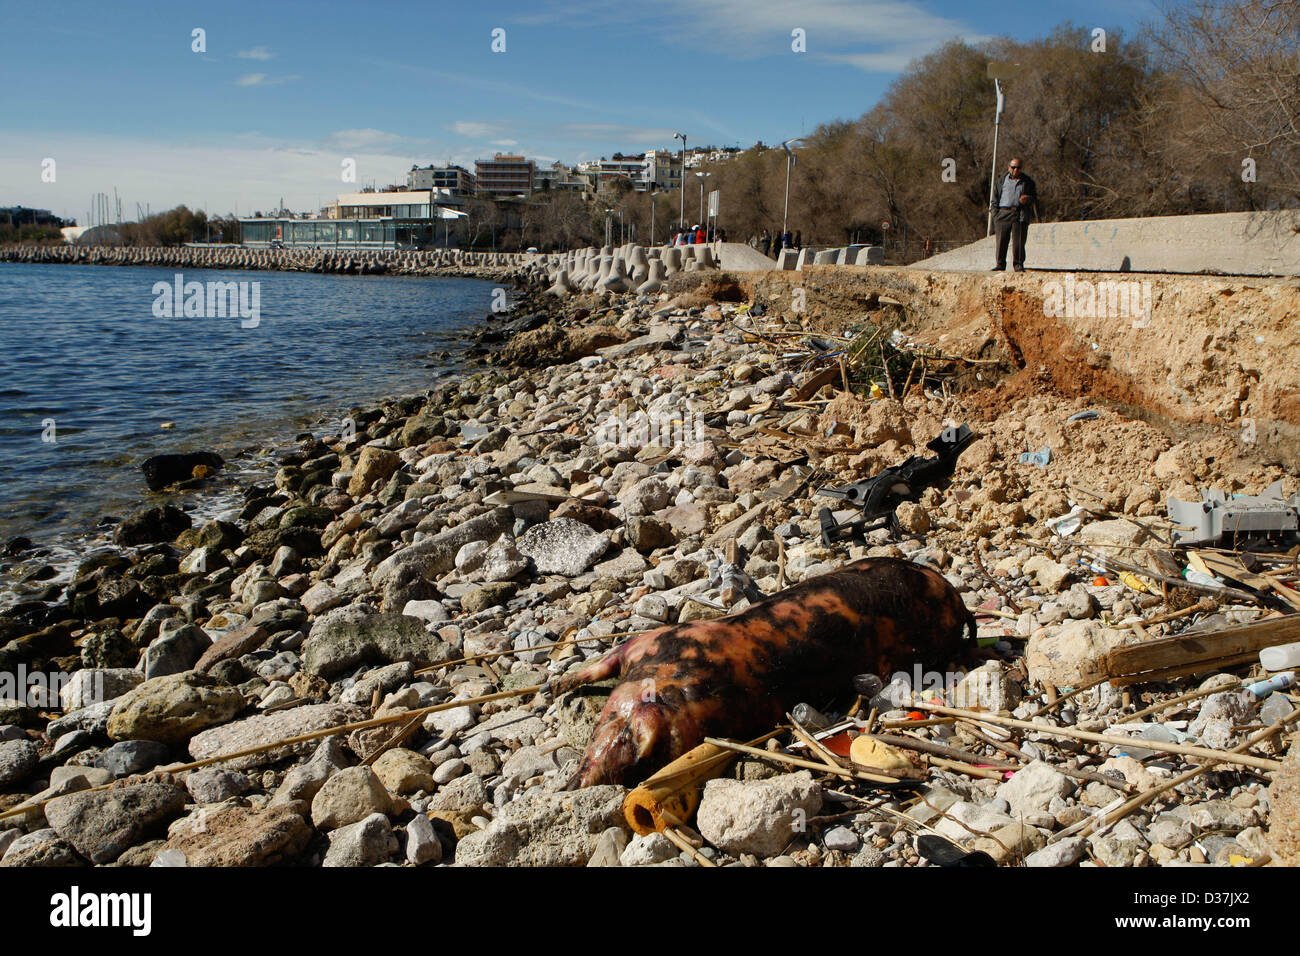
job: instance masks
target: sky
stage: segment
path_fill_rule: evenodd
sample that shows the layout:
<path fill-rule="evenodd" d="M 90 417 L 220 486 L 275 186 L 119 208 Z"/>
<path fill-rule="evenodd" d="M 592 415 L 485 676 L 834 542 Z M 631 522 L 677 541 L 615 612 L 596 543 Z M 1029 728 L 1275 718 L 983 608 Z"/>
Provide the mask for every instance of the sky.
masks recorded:
<path fill-rule="evenodd" d="M 566 163 L 678 145 L 672 133 L 685 131 L 689 145 L 747 146 L 797 137 L 824 122 L 856 118 L 871 109 L 907 65 L 955 38 L 975 42 L 999 35 L 1029 41 L 1063 23 L 1131 32 L 1158 13 L 1154 0 L 968 0 L 493 0 L 486 2 L 361 3 L 225 0 L 219 3 L 85 2 L 32 3 L 0 0 L 0 35 L 7 39 L 0 60 L 0 206 L 33 206 L 84 222 L 94 193 L 118 191 L 124 219 L 182 204 L 218 215 L 286 207 L 307 212 L 361 185 L 404 182 L 411 165 L 457 163 L 472 170 L 474 160 L 505 151 Z M 356 185 L 342 181 L 344 160 L 355 161 Z"/>

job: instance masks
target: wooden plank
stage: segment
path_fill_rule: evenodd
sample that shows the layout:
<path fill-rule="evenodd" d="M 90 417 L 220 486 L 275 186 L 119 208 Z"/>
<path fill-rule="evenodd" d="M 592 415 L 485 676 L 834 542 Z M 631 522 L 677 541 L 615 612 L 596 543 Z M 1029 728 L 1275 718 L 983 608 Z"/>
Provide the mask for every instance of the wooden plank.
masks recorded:
<path fill-rule="evenodd" d="M 811 398 L 826 385 L 833 383 L 842 374 L 839 365 L 830 365 L 815 374 L 801 385 L 794 396 L 793 401 L 804 402 Z"/>
<path fill-rule="evenodd" d="M 1287 615 L 1241 625 L 1232 626 L 1214 631 L 1156 639 L 1138 644 L 1116 647 L 1107 654 L 1102 662 L 1105 672 L 1113 678 L 1191 666 L 1206 661 L 1255 653 L 1264 648 L 1300 640 L 1300 615 Z"/>

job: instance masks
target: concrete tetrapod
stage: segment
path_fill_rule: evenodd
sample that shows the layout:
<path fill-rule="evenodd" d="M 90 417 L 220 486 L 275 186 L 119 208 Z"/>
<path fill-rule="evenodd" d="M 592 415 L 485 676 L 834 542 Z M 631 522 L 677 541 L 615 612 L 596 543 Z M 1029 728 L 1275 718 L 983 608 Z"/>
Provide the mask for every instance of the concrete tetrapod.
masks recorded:
<path fill-rule="evenodd" d="M 664 264 L 661 260 L 655 259 L 650 262 L 648 277 L 644 282 L 637 287 L 636 291 L 641 294 L 651 294 L 659 292 L 662 288 L 663 282 L 666 276 L 666 269 Z"/>

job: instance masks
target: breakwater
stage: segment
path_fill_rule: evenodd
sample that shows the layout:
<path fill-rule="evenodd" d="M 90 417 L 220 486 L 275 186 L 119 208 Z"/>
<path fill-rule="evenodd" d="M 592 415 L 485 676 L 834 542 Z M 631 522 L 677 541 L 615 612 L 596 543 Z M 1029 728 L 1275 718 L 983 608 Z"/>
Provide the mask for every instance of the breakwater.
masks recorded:
<path fill-rule="evenodd" d="M 0 246 L 0 262 L 18 262 L 34 264 L 59 264 L 145 266 L 172 268 L 298 271 L 321 273 L 365 274 L 494 276 L 522 268 L 540 258 L 537 254 L 478 252 L 445 249 L 421 251 L 399 250 L 265 249 L 232 246 L 206 247 L 47 246 L 24 244 Z"/>

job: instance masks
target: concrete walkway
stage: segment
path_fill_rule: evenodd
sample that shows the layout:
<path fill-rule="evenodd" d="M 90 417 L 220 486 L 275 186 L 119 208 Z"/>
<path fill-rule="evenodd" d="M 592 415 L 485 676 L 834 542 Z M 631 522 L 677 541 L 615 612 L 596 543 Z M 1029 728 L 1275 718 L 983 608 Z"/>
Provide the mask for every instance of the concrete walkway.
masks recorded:
<path fill-rule="evenodd" d="M 1030 224 L 1026 245 L 1026 268 L 1043 270 L 1287 276 L 1300 276 L 1300 212 L 1284 211 L 1045 223 Z M 916 263 L 914 267 L 940 271 L 991 271 L 996 257 L 995 238 L 990 237 Z"/>

